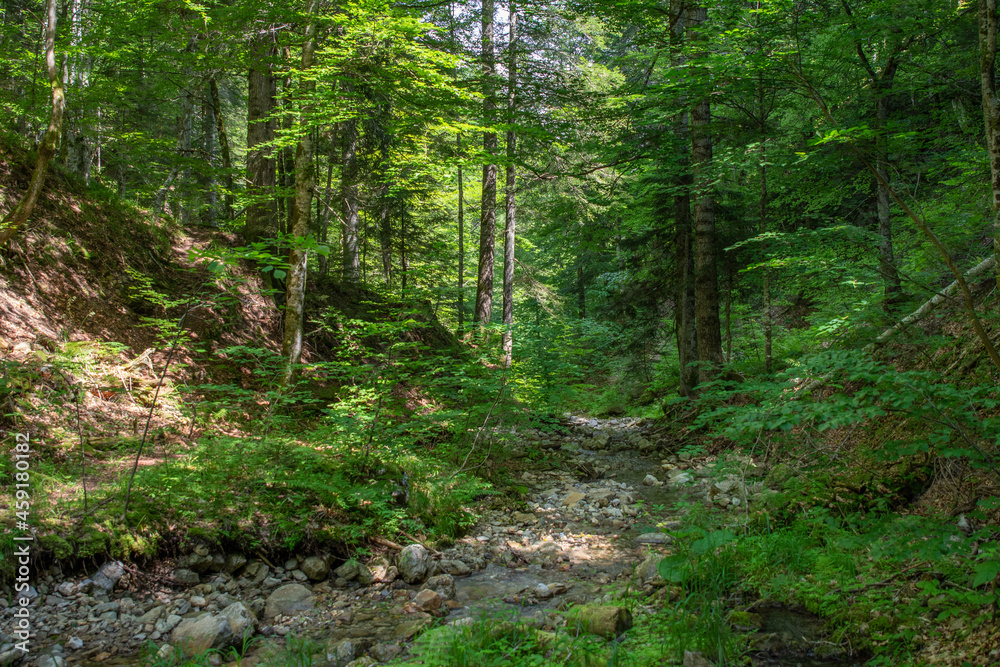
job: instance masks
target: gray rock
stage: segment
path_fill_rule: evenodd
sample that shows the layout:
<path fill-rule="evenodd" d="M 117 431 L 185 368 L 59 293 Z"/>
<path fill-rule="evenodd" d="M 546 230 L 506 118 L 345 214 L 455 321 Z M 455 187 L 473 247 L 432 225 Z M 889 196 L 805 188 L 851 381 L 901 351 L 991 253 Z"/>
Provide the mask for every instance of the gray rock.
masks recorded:
<path fill-rule="evenodd" d="M 545 583 L 539 583 L 533 588 L 533 592 L 536 597 L 540 599 L 548 599 L 552 597 L 553 593 Z"/>
<path fill-rule="evenodd" d="M 236 602 L 223 609 L 218 615 L 227 620 L 232 631 L 237 646 L 244 641 L 247 636 L 252 636 L 256 630 L 257 626 L 257 619 L 253 612 L 245 605 L 241 602 Z"/>
<path fill-rule="evenodd" d="M 338 578 L 342 578 L 349 581 L 354 579 L 358 576 L 359 562 L 353 559 L 346 562 L 334 570 L 335 573 Z"/>
<path fill-rule="evenodd" d="M 442 559 L 438 564 L 441 570 L 442 571 L 453 576 L 462 576 L 467 575 L 471 572 L 471 568 L 463 561 L 455 559 Z"/>
<path fill-rule="evenodd" d="M 302 572 L 310 579 L 314 581 L 323 581 L 327 576 L 329 571 L 329 567 L 324 559 L 314 556 L 304 559 L 301 565 Z"/>
<path fill-rule="evenodd" d="M 113 601 L 96 605 L 91 611 L 93 614 L 98 615 L 110 611 L 119 611 L 121 607 L 121 603 L 118 601 Z"/>
<path fill-rule="evenodd" d="M 138 620 L 138 622 L 143 624 L 156 622 L 166 610 L 166 605 L 159 605 L 161 606 L 154 607 L 141 616 Z"/>
<path fill-rule="evenodd" d="M 369 585 L 373 583 L 375 579 L 373 572 L 364 564 L 359 564 L 357 578 L 358 582 L 363 585 Z"/>
<path fill-rule="evenodd" d="M 179 599 L 176 603 L 173 613 L 177 615 L 182 616 L 188 613 L 191 609 L 191 604 L 189 600 L 185 599 Z"/>
<path fill-rule="evenodd" d="M 76 584 L 67 581 L 60 584 L 56 587 L 56 591 L 63 596 L 68 597 L 75 594 L 77 590 Z"/>
<path fill-rule="evenodd" d="M 195 585 L 200 583 L 200 576 L 196 573 L 188 569 L 182 568 L 174 570 L 172 577 L 175 581 L 183 585 Z"/>
<path fill-rule="evenodd" d="M 429 578 L 425 584 L 421 588 L 435 591 L 446 600 L 451 600 L 456 598 L 456 591 L 455 582 L 452 576 L 448 574 L 441 574 Z"/>
<path fill-rule="evenodd" d="M 282 580 L 275 577 L 268 577 L 260 584 L 265 588 L 274 588 L 278 586 L 282 583 Z"/>
<path fill-rule="evenodd" d="M 661 581 L 658 569 L 659 563 L 662 557 L 653 553 L 647 555 L 644 561 L 635 568 L 634 575 L 640 584 L 655 583 Z"/>
<path fill-rule="evenodd" d="M 187 655 L 196 655 L 213 648 L 225 648 L 234 644 L 233 632 L 228 620 L 210 613 L 204 613 L 195 618 L 184 619 L 172 632 L 170 641 L 172 645 L 182 648 Z"/>
<path fill-rule="evenodd" d="M 19 663 L 28 654 L 18 649 L 14 648 L 6 651 L 0 652 L 0 667 L 5 667 L 9 665 L 13 665 Z"/>
<path fill-rule="evenodd" d="M 292 571 L 293 570 L 298 569 L 299 561 L 295 558 L 289 558 L 284 564 L 284 569 L 288 571 Z"/>
<path fill-rule="evenodd" d="M 282 586 L 273 592 L 267 599 L 264 611 L 264 617 L 269 620 L 279 615 L 287 616 L 299 612 L 313 609 L 315 605 L 315 597 L 309 589 L 302 585 L 296 583 Z"/>
<path fill-rule="evenodd" d="M 92 578 L 94 586 L 105 591 L 111 591 L 124 574 L 124 568 L 121 562 L 117 561 L 112 561 L 104 564 Z"/>
<path fill-rule="evenodd" d="M 79 637 L 73 636 L 68 639 L 66 643 L 66 647 L 71 650 L 78 650 L 82 649 L 84 644 L 82 640 Z"/>
<path fill-rule="evenodd" d="M 345 667 L 376 667 L 378 663 L 373 659 L 367 656 L 363 656 L 359 658 L 348 663 Z"/>
<path fill-rule="evenodd" d="M 170 614 L 164 619 L 162 619 L 156 623 L 155 630 L 161 634 L 165 634 L 172 631 L 183 620 L 181 616 L 174 614 Z"/>
<path fill-rule="evenodd" d="M 247 559 L 244 555 L 236 553 L 237 554 L 230 554 L 226 556 L 223 570 L 228 573 L 235 573 L 246 565 Z"/>
<path fill-rule="evenodd" d="M 304 582 L 309 580 L 309 578 L 303 571 L 296 569 L 290 572 L 291 578 L 295 580 L 295 581 Z"/>
<path fill-rule="evenodd" d="M 92 580 L 88 578 L 80 582 L 76 587 L 76 592 L 82 594 L 86 594 L 90 593 L 93 589 L 94 585 Z"/>
<path fill-rule="evenodd" d="M 419 544 L 414 544 L 406 546 L 399 555 L 397 565 L 400 575 L 405 582 L 411 584 L 419 583 L 427 576 L 429 567 L 429 555 L 425 547 Z"/>
<path fill-rule="evenodd" d="M 390 662 L 399 656 L 402 650 L 397 644 L 383 642 L 375 645 L 371 650 L 372 656 L 377 660 L 384 663 Z"/>
<path fill-rule="evenodd" d="M 673 542 L 674 538 L 668 534 L 652 532 L 654 533 L 643 533 L 636 537 L 636 542 L 643 544 L 669 544 Z"/>
<path fill-rule="evenodd" d="M 659 486 L 661 483 L 656 477 L 651 474 L 647 474 L 643 480 L 643 485 L 648 486 Z"/>
<path fill-rule="evenodd" d="M 363 648 L 357 640 L 351 639 L 343 639 L 330 644 L 326 650 L 326 660 L 334 665 L 344 665 L 358 657 L 359 654 L 363 652 Z"/>
<path fill-rule="evenodd" d="M 195 552 L 180 560 L 179 564 L 182 568 L 190 570 L 199 574 L 204 574 L 210 569 L 213 563 L 213 557 L 207 554 L 201 555 Z"/>
<path fill-rule="evenodd" d="M 39 657 L 35 663 L 36 667 L 65 667 L 66 662 L 63 656 L 59 655 L 50 655 L 46 654 Z"/>
<path fill-rule="evenodd" d="M 708 660 L 701 652 L 685 650 L 683 661 L 683 667 L 714 667 L 713 663 Z"/>

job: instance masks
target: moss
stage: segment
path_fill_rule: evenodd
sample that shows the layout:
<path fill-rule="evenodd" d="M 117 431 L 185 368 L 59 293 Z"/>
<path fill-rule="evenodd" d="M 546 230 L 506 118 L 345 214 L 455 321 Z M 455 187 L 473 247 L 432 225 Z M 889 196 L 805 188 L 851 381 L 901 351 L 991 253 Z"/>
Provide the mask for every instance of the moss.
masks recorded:
<path fill-rule="evenodd" d="M 51 534 L 39 537 L 38 543 L 43 551 L 50 553 L 55 559 L 60 560 L 67 559 L 73 556 L 73 547 L 69 541 L 59 535 Z"/>
<path fill-rule="evenodd" d="M 764 484 L 769 488 L 777 490 L 782 490 L 787 482 L 799 474 L 792 466 L 786 463 L 779 463 L 770 470 L 764 480 Z"/>
<path fill-rule="evenodd" d="M 110 544 L 110 537 L 106 534 L 97 530 L 91 530 L 83 536 L 76 539 L 76 553 L 77 557 L 86 557 L 104 554 L 108 552 Z"/>
<path fill-rule="evenodd" d="M 736 629 L 744 631 L 757 631 L 763 628 L 763 619 L 759 614 L 743 611 L 734 611 L 729 614 L 728 622 Z"/>

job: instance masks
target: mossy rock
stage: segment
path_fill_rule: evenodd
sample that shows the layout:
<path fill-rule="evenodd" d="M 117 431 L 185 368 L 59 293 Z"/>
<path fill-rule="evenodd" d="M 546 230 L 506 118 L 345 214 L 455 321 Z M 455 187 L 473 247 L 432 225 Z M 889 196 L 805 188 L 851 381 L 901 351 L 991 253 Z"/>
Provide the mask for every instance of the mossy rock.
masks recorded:
<path fill-rule="evenodd" d="M 779 463 L 769 471 L 764 480 L 764 485 L 770 489 L 779 490 L 783 490 L 785 486 L 788 482 L 799 474 L 797 470 L 787 463 Z"/>
<path fill-rule="evenodd" d="M 67 540 L 59 535 L 50 534 L 38 537 L 38 543 L 43 551 L 49 553 L 57 560 L 64 560 L 72 557 L 74 550 L 72 544 Z"/>

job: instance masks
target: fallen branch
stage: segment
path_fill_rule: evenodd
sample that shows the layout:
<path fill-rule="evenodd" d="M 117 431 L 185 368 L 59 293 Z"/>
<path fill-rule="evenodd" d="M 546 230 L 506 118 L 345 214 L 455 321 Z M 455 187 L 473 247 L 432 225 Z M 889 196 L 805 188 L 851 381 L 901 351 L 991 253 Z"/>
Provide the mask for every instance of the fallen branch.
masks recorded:
<path fill-rule="evenodd" d="M 377 536 L 373 536 L 369 539 L 375 543 L 388 548 L 399 551 L 402 551 L 404 547 L 396 543 L 384 538 Z"/>

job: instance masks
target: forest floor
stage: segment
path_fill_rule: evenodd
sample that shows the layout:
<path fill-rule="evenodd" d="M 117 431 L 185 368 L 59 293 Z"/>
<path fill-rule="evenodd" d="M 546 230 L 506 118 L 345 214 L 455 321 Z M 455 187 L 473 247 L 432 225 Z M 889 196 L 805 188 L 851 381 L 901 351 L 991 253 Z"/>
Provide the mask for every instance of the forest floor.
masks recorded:
<path fill-rule="evenodd" d="M 479 507 L 479 521 L 468 535 L 442 551 L 410 544 L 402 557 L 393 547 L 357 561 L 301 553 L 275 564 L 258 554 L 218 553 L 200 545 L 178 560 L 149 563 L 141 571 L 106 563 L 99 571 L 62 576 L 53 568 L 41 586 L 33 620 L 38 633 L 32 661 L 41 667 L 61 667 L 65 664 L 127 664 L 149 660 L 152 645 L 162 661 L 171 662 L 184 646 L 196 660 L 218 665 L 236 658 L 214 649 L 241 643 L 220 628 L 253 628 L 253 642 L 236 662 L 246 665 L 294 662 L 356 667 L 383 662 L 419 664 L 485 664 L 484 638 L 514 656 L 509 664 L 550 664 L 530 660 L 532 652 L 577 665 L 618 655 L 618 664 L 706 664 L 697 652 L 685 655 L 664 625 L 663 610 L 679 602 L 683 591 L 661 578 L 656 565 L 688 534 L 690 509 L 711 506 L 719 522 L 735 526 L 763 488 L 761 471 L 748 458 L 736 469 L 712 457 L 653 457 L 642 420 L 601 420 L 573 417 L 555 432 L 527 430 L 520 433 L 525 451 L 545 452 L 517 480 L 526 488 L 524 511 Z M 755 664 L 849 665 L 848 645 L 832 642 L 820 619 L 787 605 L 737 596 L 727 601 L 729 621 L 742 628 L 741 648 L 753 655 Z M 597 609 L 614 620 L 610 624 L 580 622 L 580 609 Z"/>

